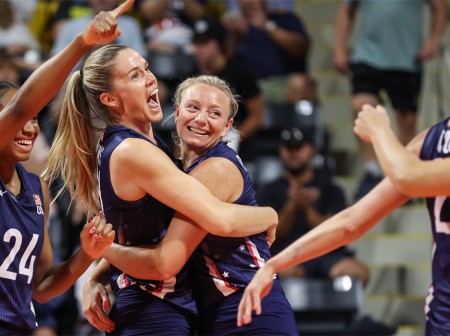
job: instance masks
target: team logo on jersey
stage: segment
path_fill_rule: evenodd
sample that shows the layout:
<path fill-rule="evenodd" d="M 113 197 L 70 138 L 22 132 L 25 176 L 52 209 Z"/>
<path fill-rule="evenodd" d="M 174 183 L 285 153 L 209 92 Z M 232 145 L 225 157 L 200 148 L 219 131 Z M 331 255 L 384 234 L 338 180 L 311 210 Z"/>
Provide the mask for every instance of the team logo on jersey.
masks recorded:
<path fill-rule="evenodd" d="M 42 207 L 42 203 L 39 195 L 37 194 L 33 194 L 33 196 L 37 210 L 37 214 L 42 214 L 43 216 L 44 212 Z"/>
<path fill-rule="evenodd" d="M 33 194 L 33 197 L 35 201 L 36 206 L 42 206 L 42 203 L 39 195 L 37 194 Z"/>
<path fill-rule="evenodd" d="M 7 193 L 6 189 L 5 191 L 0 190 L 0 196 L 2 196 L 6 193 Z"/>

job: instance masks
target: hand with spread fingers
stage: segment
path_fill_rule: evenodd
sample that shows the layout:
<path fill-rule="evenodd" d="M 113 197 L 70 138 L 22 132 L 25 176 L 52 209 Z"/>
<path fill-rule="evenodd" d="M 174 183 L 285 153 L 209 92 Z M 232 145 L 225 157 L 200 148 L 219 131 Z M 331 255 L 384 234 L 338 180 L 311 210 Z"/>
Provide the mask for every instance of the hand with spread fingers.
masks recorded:
<path fill-rule="evenodd" d="M 105 12 L 103 11 L 96 15 L 89 25 L 87 29 L 82 33 L 83 41 L 88 45 L 101 44 L 105 44 L 110 42 L 117 38 L 121 34 L 121 30 L 117 26 L 117 18 L 127 11 L 131 7 L 135 0 L 127 0 L 115 9 L 111 11 Z"/>
<path fill-rule="evenodd" d="M 261 301 L 270 291 L 272 287 L 274 278 L 274 273 L 271 268 L 267 263 L 264 267 L 260 268 L 251 281 L 245 289 L 238 308 L 237 323 L 238 327 L 251 323 L 252 319 L 252 313 L 254 310 L 258 316 L 262 313 Z"/>

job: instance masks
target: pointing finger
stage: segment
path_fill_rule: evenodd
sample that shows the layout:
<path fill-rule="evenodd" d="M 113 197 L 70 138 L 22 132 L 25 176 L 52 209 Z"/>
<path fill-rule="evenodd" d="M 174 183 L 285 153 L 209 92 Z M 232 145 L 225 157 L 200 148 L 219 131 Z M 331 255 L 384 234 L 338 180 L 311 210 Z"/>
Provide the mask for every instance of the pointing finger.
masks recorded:
<path fill-rule="evenodd" d="M 111 13 L 115 19 L 124 13 L 131 7 L 134 2 L 134 0 L 128 0 L 126 1 L 112 11 L 111 12 Z"/>

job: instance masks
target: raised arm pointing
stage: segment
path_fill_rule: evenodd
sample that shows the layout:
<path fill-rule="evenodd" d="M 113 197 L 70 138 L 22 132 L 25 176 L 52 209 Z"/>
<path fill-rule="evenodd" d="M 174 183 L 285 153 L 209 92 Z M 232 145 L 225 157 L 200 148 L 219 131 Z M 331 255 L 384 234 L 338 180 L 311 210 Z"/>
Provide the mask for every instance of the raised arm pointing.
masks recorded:
<path fill-rule="evenodd" d="M 59 91 L 73 68 L 86 52 L 95 44 L 105 44 L 111 42 L 120 35 L 120 29 L 117 29 L 117 18 L 127 10 L 134 2 L 134 0 L 128 0 L 110 12 L 100 12 L 91 22 L 84 32 L 79 34 L 68 46 L 41 65 L 38 69 L 34 71 L 14 97 L 5 107 L 0 114 L 0 149 L 10 142 L 21 127 L 29 120 L 38 114 L 42 109 Z"/>

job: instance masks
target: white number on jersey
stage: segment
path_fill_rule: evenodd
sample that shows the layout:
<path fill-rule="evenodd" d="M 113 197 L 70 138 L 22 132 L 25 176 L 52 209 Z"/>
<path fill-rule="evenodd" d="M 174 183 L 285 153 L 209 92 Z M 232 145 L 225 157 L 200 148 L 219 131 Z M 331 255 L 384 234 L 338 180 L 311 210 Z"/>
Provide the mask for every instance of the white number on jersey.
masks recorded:
<path fill-rule="evenodd" d="M 11 228 L 4 234 L 3 241 L 9 243 L 12 237 L 15 237 L 15 242 L 9 254 L 0 266 L 0 277 L 13 280 L 16 280 L 17 274 L 18 273 L 8 270 L 9 267 L 13 262 L 22 244 L 22 236 L 19 230 Z M 33 276 L 33 268 L 36 256 L 31 254 L 38 240 L 39 235 L 33 233 L 33 236 L 20 260 L 19 267 L 19 274 L 28 276 L 28 280 L 27 283 L 30 284 Z"/>

